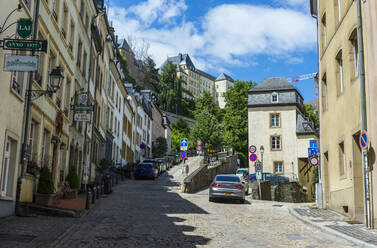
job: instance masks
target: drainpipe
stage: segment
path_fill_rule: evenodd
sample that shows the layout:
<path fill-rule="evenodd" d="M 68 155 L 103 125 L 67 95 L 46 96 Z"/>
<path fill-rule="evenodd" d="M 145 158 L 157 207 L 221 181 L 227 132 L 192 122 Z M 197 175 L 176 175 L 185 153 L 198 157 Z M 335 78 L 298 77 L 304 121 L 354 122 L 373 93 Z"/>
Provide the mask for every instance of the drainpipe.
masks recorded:
<path fill-rule="evenodd" d="M 359 54 L 360 76 L 360 82 L 361 102 L 362 128 L 361 126 L 362 131 L 367 131 L 366 108 L 365 82 L 364 54 L 364 49 L 362 29 L 361 5 L 360 0 L 357 0 L 357 19 L 358 25 L 357 23 L 358 37 Z M 364 185 L 365 207 L 365 214 L 366 224 L 367 228 L 372 228 L 371 221 L 370 197 L 369 186 L 369 178 L 368 159 L 367 155 L 368 153 L 367 149 L 363 149 L 362 153 L 362 157 L 364 178 Z"/>

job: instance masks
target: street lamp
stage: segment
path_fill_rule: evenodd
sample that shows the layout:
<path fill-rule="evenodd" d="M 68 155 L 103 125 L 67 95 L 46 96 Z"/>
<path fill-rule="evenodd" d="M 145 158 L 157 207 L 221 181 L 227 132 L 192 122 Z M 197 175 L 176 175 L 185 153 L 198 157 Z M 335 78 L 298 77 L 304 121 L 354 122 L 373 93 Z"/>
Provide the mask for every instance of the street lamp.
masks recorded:
<path fill-rule="evenodd" d="M 48 95 L 51 97 L 53 93 L 55 93 L 59 90 L 61 86 L 62 80 L 64 78 L 62 69 L 61 67 L 57 67 L 51 71 L 49 75 L 49 85 L 47 86 L 47 90 L 33 90 L 31 89 L 27 91 L 26 96 L 30 96 L 31 100 L 32 101 L 44 95 Z"/>
<path fill-rule="evenodd" d="M 260 147 L 261 161 L 262 164 L 261 169 L 262 179 L 263 177 L 263 160 L 264 148 L 262 144 Z"/>

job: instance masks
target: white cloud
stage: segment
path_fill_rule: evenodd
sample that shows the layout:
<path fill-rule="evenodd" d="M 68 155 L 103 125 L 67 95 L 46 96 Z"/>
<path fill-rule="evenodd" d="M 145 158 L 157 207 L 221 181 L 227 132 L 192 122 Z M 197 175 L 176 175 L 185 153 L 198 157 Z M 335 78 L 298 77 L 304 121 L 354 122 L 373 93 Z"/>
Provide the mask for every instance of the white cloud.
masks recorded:
<path fill-rule="evenodd" d="M 291 57 L 289 58 L 285 61 L 289 64 L 301 64 L 305 61 L 304 60 L 303 58 L 295 57 Z"/>
<path fill-rule="evenodd" d="M 125 38 L 130 35 L 137 39 L 144 39 L 150 43 L 150 52 L 158 67 L 165 61 L 167 56 L 174 56 L 180 53 L 189 53 L 198 67 L 204 70 L 208 69 L 213 71 L 228 66 L 254 66 L 258 63 L 253 58 L 257 56 L 277 57 L 281 56 L 292 57 L 290 54 L 303 51 L 315 50 L 316 38 L 315 21 L 309 14 L 305 14 L 295 8 L 277 8 L 247 4 L 226 4 L 215 7 L 206 13 L 204 17 L 199 19 L 199 25 L 176 17 L 183 16 L 187 7 L 184 0 L 149 0 L 137 5 L 131 6 L 128 10 L 118 7 L 113 7 L 110 11 L 109 15 L 120 38 Z M 154 22 L 169 22 L 173 25 L 165 26 L 150 26 Z M 289 4 L 302 4 L 304 0 L 287 0 Z M 299 63 L 298 59 L 291 58 L 290 62 Z M 173 19 L 177 18 L 180 22 Z"/>
<path fill-rule="evenodd" d="M 181 12 L 186 10 L 187 8 L 186 4 L 185 4 L 184 0 L 174 1 L 176 0 L 149 0 L 138 5 L 130 6 L 129 13 L 135 14 L 142 22 L 148 25 L 152 24 L 156 20 L 162 21 L 166 21 L 181 14 Z"/>

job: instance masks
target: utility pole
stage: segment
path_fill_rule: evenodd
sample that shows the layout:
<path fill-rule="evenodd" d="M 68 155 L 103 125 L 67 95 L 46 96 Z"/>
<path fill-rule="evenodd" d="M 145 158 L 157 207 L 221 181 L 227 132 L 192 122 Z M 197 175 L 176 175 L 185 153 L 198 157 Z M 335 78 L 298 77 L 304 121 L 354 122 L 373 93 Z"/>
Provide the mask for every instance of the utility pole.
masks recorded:
<path fill-rule="evenodd" d="M 360 82 L 361 104 L 361 110 L 362 124 L 361 131 L 367 131 L 366 108 L 365 84 L 365 79 L 364 56 L 364 49 L 362 29 L 362 21 L 361 4 L 360 0 L 357 0 L 357 22 L 358 38 L 359 54 L 360 76 Z M 370 197 L 369 188 L 369 178 L 368 153 L 367 149 L 363 149 L 362 154 L 363 169 L 364 179 L 364 186 L 365 208 L 365 214 L 366 224 L 367 228 L 372 228 L 371 223 Z"/>

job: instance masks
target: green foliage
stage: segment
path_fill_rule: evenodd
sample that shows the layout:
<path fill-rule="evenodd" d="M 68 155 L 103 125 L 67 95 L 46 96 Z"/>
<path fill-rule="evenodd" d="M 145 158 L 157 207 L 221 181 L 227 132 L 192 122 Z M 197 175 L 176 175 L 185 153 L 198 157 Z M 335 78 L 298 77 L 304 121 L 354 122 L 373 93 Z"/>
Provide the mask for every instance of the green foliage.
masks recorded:
<path fill-rule="evenodd" d="M 78 189 L 80 187 L 80 183 L 79 178 L 77 172 L 77 170 L 76 166 L 72 166 L 69 171 L 68 176 L 67 174 L 66 180 L 69 184 L 71 189 Z"/>
<path fill-rule="evenodd" d="M 177 129 L 173 128 L 172 127 L 171 138 L 171 148 L 172 152 L 178 152 L 180 149 L 180 140 L 188 137 L 188 134 L 186 134 Z"/>
<path fill-rule="evenodd" d="M 181 109 L 181 105 L 182 91 L 181 87 L 182 81 L 177 76 L 177 66 L 170 61 L 163 67 L 160 79 L 160 91 L 157 95 L 157 99 L 159 107 L 163 110 L 174 113 L 178 113 L 178 110 Z"/>
<path fill-rule="evenodd" d="M 173 124 L 172 123 L 172 128 L 178 130 L 178 131 L 187 135 L 189 134 L 190 130 L 189 126 L 187 121 L 182 118 L 178 118 L 177 122 Z"/>
<path fill-rule="evenodd" d="M 316 197 L 315 188 L 315 184 L 319 182 L 318 167 L 315 167 L 312 175 L 312 189 L 313 189 L 311 193 L 311 200 L 314 201 L 315 201 Z"/>
<path fill-rule="evenodd" d="M 248 156 L 247 152 L 246 154 L 242 152 L 235 152 L 236 155 L 238 155 L 238 157 L 240 160 L 240 167 L 243 168 L 247 168 L 249 167 L 248 160 L 249 159 Z"/>
<path fill-rule="evenodd" d="M 157 93 L 161 92 L 160 91 L 159 78 L 158 69 L 155 68 L 156 65 L 152 58 L 148 57 L 147 57 L 143 63 L 144 65 L 145 70 L 144 71 L 144 85 L 147 85 Z"/>
<path fill-rule="evenodd" d="M 51 173 L 48 167 L 46 166 L 44 166 L 41 171 L 38 184 L 38 193 L 43 194 L 53 194 L 54 192 L 54 187 Z"/>
<path fill-rule="evenodd" d="M 99 163 L 96 167 L 96 171 L 100 173 L 100 174 L 104 173 L 107 169 L 108 170 L 111 164 L 110 161 L 106 160 L 108 159 L 102 158 L 104 159 L 101 159 Z"/>
<path fill-rule="evenodd" d="M 164 156 L 167 151 L 167 142 L 165 138 L 163 137 L 158 137 L 152 147 L 152 151 L 154 159 L 155 158 L 159 158 L 163 156 Z"/>
<path fill-rule="evenodd" d="M 319 118 L 316 112 L 315 107 L 314 107 L 310 104 L 304 104 L 304 108 L 305 114 L 311 121 L 313 121 L 316 127 L 319 127 Z"/>
<path fill-rule="evenodd" d="M 247 104 L 248 100 L 248 91 L 256 85 L 251 81 L 236 81 L 233 86 L 225 93 L 225 98 L 226 104 L 224 108 L 225 112 L 222 123 L 224 132 L 223 136 L 225 145 L 234 149 L 239 156 L 243 167 L 248 164 L 248 116 Z"/>
<path fill-rule="evenodd" d="M 190 118 L 194 118 L 195 104 L 197 103 L 194 100 L 182 98 L 181 101 L 181 109 L 179 111 L 180 115 L 182 115 Z M 187 94 L 185 89 L 182 89 L 182 93 L 183 92 Z M 191 95 L 191 92 L 190 93 Z"/>
<path fill-rule="evenodd" d="M 215 115 L 208 110 L 209 109 L 204 108 L 201 112 L 197 112 L 195 116 L 196 121 L 194 126 L 191 131 L 191 140 L 194 141 L 200 139 L 204 144 L 208 144 L 208 148 L 212 149 L 220 147 L 222 143 L 222 135 L 221 126 L 217 119 Z"/>

